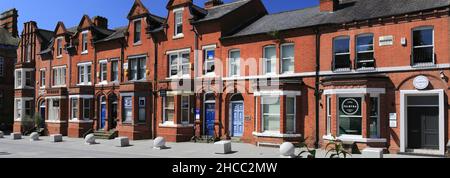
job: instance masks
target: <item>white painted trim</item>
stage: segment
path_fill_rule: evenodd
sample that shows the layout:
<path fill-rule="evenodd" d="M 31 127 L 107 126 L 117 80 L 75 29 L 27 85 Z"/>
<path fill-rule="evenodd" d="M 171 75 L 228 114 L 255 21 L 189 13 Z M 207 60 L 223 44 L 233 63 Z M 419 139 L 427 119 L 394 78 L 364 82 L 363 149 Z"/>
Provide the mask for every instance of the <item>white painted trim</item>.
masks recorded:
<path fill-rule="evenodd" d="M 386 89 L 384 88 L 350 88 L 348 89 L 328 89 L 324 90 L 323 95 L 341 94 L 384 94 L 386 93 Z"/>
<path fill-rule="evenodd" d="M 67 121 L 63 120 L 64 121 L 60 120 L 45 120 L 45 123 L 56 123 L 54 124 L 61 123 L 67 123 Z"/>
<path fill-rule="evenodd" d="M 387 141 L 387 139 L 385 138 L 362 138 L 362 136 L 350 136 L 346 135 L 348 136 L 342 136 L 335 138 L 342 141 L 351 141 L 361 143 L 386 143 Z M 325 140 L 333 140 L 334 138 L 330 135 L 324 135 L 322 138 Z"/>
<path fill-rule="evenodd" d="M 292 91 L 276 90 L 266 90 L 264 91 L 256 91 L 254 92 L 254 96 L 299 96 L 301 95 L 301 91 Z"/>
<path fill-rule="evenodd" d="M 104 60 L 99 60 L 99 64 L 103 63 L 107 63 L 109 61 L 106 59 L 102 59 Z"/>
<path fill-rule="evenodd" d="M 270 132 L 266 131 L 261 133 L 259 132 L 252 132 L 253 136 L 262 137 L 266 137 L 283 138 L 293 138 L 300 137 L 303 135 L 301 134 L 284 134 L 277 132 Z"/>
<path fill-rule="evenodd" d="M 215 44 L 210 44 L 212 45 L 208 45 L 202 46 L 202 50 L 209 49 L 213 49 L 217 48 L 217 45 Z"/>
<path fill-rule="evenodd" d="M 436 89 L 434 90 L 428 90 L 424 91 L 414 90 L 400 90 L 400 151 L 405 153 L 408 149 L 407 148 L 407 96 L 433 96 L 438 95 L 439 97 L 439 155 L 445 155 L 445 127 L 444 108 L 445 110 L 444 101 L 444 89 Z"/>
<path fill-rule="evenodd" d="M 93 123 L 93 120 L 82 120 L 76 119 L 78 120 L 69 120 L 69 123 Z"/>
<path fill-rule="evenodd" d="M 70 95 L 69 98 L 71 99 L 72 98 L 76 98 L 89 99 L 93 99 L 94 97 L 94 95 Z"/>
<path fill-rule="evenodd" d="M 47 96 L 49 97 L 45 97 L 45 99 L 65 99 L 68 97 L 64 96 Z"/>
<path fill-rule="evenodd" d="M 183 48 L 185 49 L 171 50 L 166 51 L 166 55 L 176 53 L 181 53 L 186 52 L 190 53 L 191 49 L 192 48 Z"/>
<path fill-rule="evenodd" d="M 169 91 L 168 90 L 167 95 L 170 96 L 185 95 L 194 95 L 195 93 L 191 91 Z"/>
<path fill-rule="evenodd" d="M 174 128 L 183 128 L 190 127 L 194 127 L 194 124 L 177 124 L 171 123 L 168 121 L 166 122 L 162 123 L 164 124 L 159 124 L 159 127 Z"/>
<path fill-rule="evenodd" d="M 173 12 L 173 13 L 181 11 L 184 11 L 184 7 L 179 7 L 181 8 L 176 8 L 172 10 Z"/>

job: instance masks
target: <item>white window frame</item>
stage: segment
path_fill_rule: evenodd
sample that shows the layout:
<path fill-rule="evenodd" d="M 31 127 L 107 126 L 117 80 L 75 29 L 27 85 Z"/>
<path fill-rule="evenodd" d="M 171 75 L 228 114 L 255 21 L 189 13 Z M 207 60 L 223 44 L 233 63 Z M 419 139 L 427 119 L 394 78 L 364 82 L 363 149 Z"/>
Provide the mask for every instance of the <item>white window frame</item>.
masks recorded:
<path fill-rule="evenodd" d="M 375 68 L 365 68 L 364 67 L 358 68 L 358 62 L 360 62 L 358 56 L 358 54 L 371 53 L 373 53 L 373 59 L 372 64 L 373 62 L 375 66 L 375 44 L 374 34 L 372 33 L 363 33 L 365 34 L 360 34 L 355 37 L 355 59 L 357 60 L 353 61 L 357 64 L 355 66 L 356 70 L 373 69 Z M 367 36 L 371 36 L 373 40 L 372 39 L 372 44 L 360 45 L 358 45 L 358 39 L 361 37 L 369 37 Z M 372 46 L 373 49 L 372 50 L 360 51 L 358 49 L 359 46 Z"/>
<path fill-rule="evenodd" d="M 181 123 L 184 124 L 189 124 L 190 120 L 190 96 L 188 95 L 182 95 L 181 98 L 180 102 L 181 116 Z M 184 99 L 188 99 L 187 100 L 188 105 L 186 109 L 185 107 L 184 109 L 183 104 Z M 188 115 L 187 116 L 186 118 L 183 114 L 183 110 L 187 110 Z M 187 119 L 187 120 L 184 119 L 188 118 Z"/>
<path fill-rule="evenodd" d="M 413 28 L 411 32 L 412 33 L 411 35 L 412 43 L 411 41 L 412 50 L 411 48 L 412 63 L 413 67 L 425 65 L 425 66 L 434 65 L 436 64 L 435 57 L 435 49 L 436 51 L 435 44 L 435 28 L 432 26 L 425 26 L 421 27 Z M 432 45 L 414 46 L 414 32 L 417 31 L 425 30 L 429 30 L 431 29 L 432 31 Z M 425 62 L 419 63 L 421 62 L 415 62 L 414 55 L 414 49 L 421 48 L 429 48 L 427 47 L 432 47 L 433 49 L 432 62 Z"/>
<path fill-rule="evenodd" d="M 209 48 L 206 48 L 202 51 L 204 51 L 204 72 L 206 76 L 214 76 L 215 74 L 215 57 L 216 55 L 215 48 L 211 48 L 213 47 Z M 214 67 L 214 70 L 212 72 L 208 72 L 208 64 L 211 63 L 212 63 Z M 214 55 L 212 59 L 209 58 L 208 53 L 208 52 L 212 52 L 210 51 L 214 52 Z"/>
<path fill-rule="evenodd" d="M 59 67 L 54 67 L 52 68 L 53 74 L 52 72 L 53 80 L 53 87 L 65 87 L 67 82 L 66 79 L 67 72 L 66 67 L 67 66 L 57 66 Z M 62 71 L 64 71 L 64 76 L 62 76 Z"/>
<path fill-rule="evenodd" d="M 238 49 L 232 49 L 234 50 L 230 50 L 228 56 L 228 63 L 229 71 L 228 69 L 229 77 L 236 77 L 240 76 L 240 72 L 241 72 L 240 68 L 241 56 L 241 51 Z M 231 58 L 231 53 L 233 53 L 234 52 L 239 52 L 239 58 L 235 59 L 236 58 Z M 234 66 L 236 66 L 237 71 L 234 71 Z"/>
<path fill-rule="evenodd" d="M 82 48 L 81 46 L 82 51 L 81 54 L 88 54 L 88 35 L 89 31 L 87 30 L 83 31 L 81 34 L 81 39 L 82 37 L 81 41 L 82 43 L 81 42 Z"/>
<path fill-rule="evenodd" d="M 111 81 L 114 82 L 119 82 L 119 60 L 115 58 L 116 59 L 111 59 Z M 113 63 L 114 64 L 115 62 L 116 66 L 114 67 Z"/>
<path fill-rule="evenodd" d="M 21 69 L 16 69 L 14 73 L 15 75 L 15 89 L 22 89 L 26 88 L 31 89 L 33 88 L 32 84 L 33 86 L 32 76 L 34 69 L 26 68 L 19 68 Z M 27 78 L 26 73 L 30 73 L 30 78 Z M 28 79 L 30 84 L 31 85 L 26 85 L 27 81 Z M 19 75 L 20 73 L 20 77 Z"/>
<path fill-rule="evenodd" d="M 191 55 L 189 50 L 183 50 L 181 51 L 168 53 L 169 65 L 169 77 L 172 78 L 190 78 L 191 63 L 190 60 Z M 187 63 L 183 63 L 183 55 L 187 55 L 185 54 L 189 55 L 189 58 Z M 176 75 L 172 75 L 172 67 L 176 67 L 177 69 L 177 73 Z M 177 64 L 172 64 L 172 56 L 176 56 L 176 60 Z M 187 67 L 188 72 L 187 74 L 183 74 L 183 68 L 186 67 Z"/>
<path fill-rule="evenodd" d="M 78 84 L 76 85 L 92 85 L 92 66 L 92 62 L 88 62 L 86 63 L 81 63 L 77 64 L 78 70 Z M 83 69 L 83 72 L 80 71 L 80 69 Z M 87 70 L 90 68 L 91 70 Z"/>
<path fill-rule="evenodd" d="M 332 100 L 331 95 L 326 95 L 326 135 L 330 135 L 332 134 L 331 127 L 332 113 L 331 115 L 332 107 L 332 102 L 331 104 Z"/>
<path fill-rule="evenodd" d="M 122 119 L 122 123 L 132 123 L 134 119 L 133 116 L 133 96 L 123 96 L 122 98 L 123 102 L 122 100 L 123 107 L 122 105 L 123 112 L 122 116 L 126 116 L 126 111 L 125 113 L 126 109 L 124 108 L 130 109 L 131 111 L 131 118 L 129 118 L 123 117 Z M 127 100 L 125 99 L 130 99 L 131 105 L 132 106 L 128 106 L 125 104 Z"/>
<path fill-rule="evenodd" d="M 334 70 L 332 71 L 336 72 L 343 71 L 347 71 L 351 70 L 351 40 L 350 36 L 339 36 L 332 39 L 332 48 L 333 66 L 332 66 Z M 336 49 L 335 42 L 337 40 L 341 40 L 343 39 L 348 39 L 349 43 L 348 48 L 348 52 L 340 53 L 335 53 L 335 47 Z M 350 62 L 350 66 L 347 68 L 336 68 L 336 56 L 340 56 L 341 55 L 350 55 L 349 62 Z"/>
<path fill-rule="evenodd" d="M 83 100 L 83 120 L 90 120 L 91 110 L 91 98 L 85 98 L 81 99 Z M 89 115 L 90 116 L 86 117 L 86 111 L 88 111 Z"/>
<path fill-rule="evenodd" d="M 378 111 L 376 116 L 373 116 L 369 113 L 369 118 L 376 118 L 377 122 L 377 134 L 375 138 L 380 138 L 381 137 L 380 128 L 381 128 L 380 123 L 380 96 L 378 95 L 371 95 L 370 98 L 370 102 L 372 98 L 377 98 L 377 104 L 376 102 L 377 111 Z M 370 138 L 374 138 L 370 134 L 370 127 L 365 129 L 368 130 L 369 130 L 369 134 L 368 137 Z M 370 112 L 371 112 L 369 108 L 368 112 Z M 372 102 L 371 104 L 373 104 Z"/>
<path fill-rule="evenodd" d="M 360 135 L 340 134 L 340 129 L 337 129 L 337 135 L 342 138 L 362 138 L 363 133 L 363 113 L 364 113 L 362 109 L 363 109 L 362 106 L 365 101 L 364 100 L 364 95 L 362 94 L 339 94 L 338 96 L 337 94 L 336 106 L 337 110 L 336 111 L 336 128 L 340 128 L 339 123 L 340 125 L 340 119 L 341 115 L 339 115 L 340 110 L 340 106 L 341 107 L 339 102 L 340 98 L 360 98 L 361 100 L 361 107 L 360 105 L 361 115 L 359 116 L 357 116 L 355 115 L 351 117 L 355 117 L 361 117 L 361 126 L 360 124 L 361 130 L 361 135 Z M 344 115 L 343 115 L 344 117 L 346 116 Z"/>
<path fill-rule="evenodd" d="M 263 132 L 274 133 L 280 133 L 281 131 L 281 122 L 280 124 L 281 118 L 281 103 L 280 101 L 282 96 L 278 96 L 279 95 L 275 96 L 262 96 L 260 97 L 261 101 L 260 105 L 261 109 L 261 128 Z M 265 98 L 278 98 L 280 113 L 278 114 L 264 113 L 264 102 Z M 264 127 L 265 122 L 264 120 L 264 116 L 278 116 L 279 120 L 279 125 L 280 123 L 279 129 L 278 131 L 274 130 L 266 130 Z"/>
<path fill-rule="evenodd" d="M 40 69 L 40 74 L 39 72 L 40 78 L 40 88 L 45 88 L 46 86 L 46 69 L 44 68 L 42 69 Z"/>
<path fill-rule="evenodd" d="M 4 70 L 5 62 L 4 58 L 0 56 L 0 77 L 4 77 Z"/>
<path fill-rule="evenodd" d="M 26 114 L 26 110 L 29 110 L 31 113 L 30 118 L 32 114 L 33 115 L 34 110 L 33 109 L 33 103 L 34 99 L 32 98 L 24 97 L 26 98 L 15 98 L 14 103 L 14 109 L 15 113 L 14 114 L 14 119 L 17 121 L 21 121 L 24 117 L 28 116 Z M 30 106 L 27 109 L 26 102 L 30 102 Z"/>
<path fill-rule="evenodd" d="M 56 39 L 57 49 L 57 58 L 62 58 L 63 54 L 63 47 L 62 43 L 63 41 L 63 37 L 59 37 Z"/>
<path fill-rule="evenodd" d="M 277 60 L 277 50 L 275 45 L 270 45 L 263 47 L 263 74 L 266 75 L 274 75 L 278 72 L 276 72 Z M 275 54 L 274 58 L 268 58 L 268 56 L 266 56 L 266 50 L 271 49 L 269 48 L 273 48 L 274 52 L 275 50 Z M 267 65 L 268 62 L 270 62 L 270 66 Z M 268 73 L 269 66 L 271 71 L 269 72 Z"/>
<path fill-rule="evenodd" d="M 129 80 L 132 81 L 141 81 L 146 80 L 147 76 L 146 72 L 147 70 L 147 56 L 134 56 L 128 58 L 129 74 Z M 133 67 L 132 63 L 134 62 L 132 61 L 136 62 L 136 77 L 132 76 L 131 70 Z M 142 78 L 139 77 L 142 75 Z"/>
<path fill-rule="evenodd" d="M 291 74 L 295 73 L 295 44 L 293 43 L 285 43 L 280 46 L 280 53 L 281 59 L 280 64 L 281 62 L 281 69 L 280 67 L 281 74 Z M 292 57 L 283 57 L 284 53 L 283 54 L 284 48 L 287 46 L 293 46 L 294 52 Z M 284 71 L 284 68 L 285 62 L 283 62 L 288 60 L 292 60 L 293 70 L 291 71 Z"/>
<path fill-rule="evenodd" d="M 133 34 L 133 44 L 136 45 L 142 44 L 142 19 L 140 18 L 138 19 L 133 20 L 133 27 L 134 25 Z M 138 28 L 136 28 L 136 24 L 139 22 L 140 23 L 139 34 L 139 39 L 140 40 L 136 41 L 137 31 Z"/>
<path fill-rule="evenodd" d="M 183 30 L 183 13 L 184 9 L 182 6 L 181 8 L 175 9 L 173 10 L 174 18 L 174 37 L 173 37 L 174 39 L 179 38 L 180 38 L 184 37 Z M 178 33 L 178 28 L 180 28 L 179 25 L 181 25 L 181 31 L 182 32 Z M 181 21 L 177 22 L 177 15 L 180 15 L 179 20 Z"/>
<path fill-rule="evenodd" d="M 99 60 L 100 73 L 100 77 L 99 84 L 107 84 L 108 80 L 107 76 L 108 74 L 108 65 L 107 67 L 108 63 L 107 60 L 101 60 L 100 62 Z M 104 69 L 103 67 L 105 66 L 106 68 Z"/>
<path fill-rule="evenodd" d="M 173 125 L 175 120 L 175 118 L 173 118 L 172 117 L 172 121 L 169 121 L 167 117 L 167 113 L 166 110 L 173 110 L 174 114 L 174 117 L 175 117 L 175 97 L 177 97 L 172 95 L 168 95 L 164 97 L 162 97 L 163 101 L 163 119 L 162 117 L 163 121 L 163 124 L 168 125 Z M 174 104 L 173 105 L 173 109 L 172 107 L 168 107 L 166 106 L 167 104 L 167 97 L 172 97 L 173 99 Z"/>
<path fill-rule="evenodd" d="M 79 117 L 79 98 L 71 98 L 70 101 L 71 111 L 71 115 L 70 120 L 75 121 L 77 121 Z"/>
<path fill-rule="evenodd" d="M 285 103 L 287 103 L 288 98 L 293 98 L 294 105 L 293 106 L 293 112 L 295 113 L 289 114 L 288 114 L 287 109 L 289 106 L 286 105 L 285 110 L 286 108 L 285 113 L 286 129 L 286 133 L 291 134 L 292 134 L 296 133 L 297 129 L 296 126 L 297 108 L 296 110 L 297 102 L 297 97 L 294 95 L 288 95 L 287 94 Z M 288 131 L 287 126 L 287 122 L 288 116 L 289 115 L 293 117 L 293 129 L 292 131 Z"/>

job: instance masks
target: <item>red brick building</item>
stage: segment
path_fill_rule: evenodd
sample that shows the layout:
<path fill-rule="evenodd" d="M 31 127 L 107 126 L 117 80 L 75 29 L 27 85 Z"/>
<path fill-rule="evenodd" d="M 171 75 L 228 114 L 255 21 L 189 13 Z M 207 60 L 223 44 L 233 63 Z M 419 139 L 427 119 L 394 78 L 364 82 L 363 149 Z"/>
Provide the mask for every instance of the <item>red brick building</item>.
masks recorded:
<path fill-rule="evenodd" d="M 17 20 L 18 16 L 18 11 L 15 9 L 11 9 L 0 14 L 0 130 L 7 131 L 11 131 L 13 123 L 12 114 L 14 110 L 13 104 L 13 100 L 9 96 L 14 96 L 14 64 L 16 60 L 16 52 L 18 44 Z"/>
<path fill-rule="evenodd" d="M 410 152 L 444 154 L 450 135 L 448 117 L 450 62 L 450 34 L 449 1 L 442 0 L 320 0 L 320 6 L 269 15 L 261 0 L 240 0 L 225 4 L 219 0 L 210 0 L 201 8 L 189 0 L 170 0 L 167 5 L 168 15 L 164 18 L 153 15 L 140 1 L 136 0 L 128 15 L 129 25 L 109 30 L 107 18 L 83 16 L 78 26 L 66 29 L 61 21 L 52 32 L 39 29 L 33 21 L 26 24 L 19 47 L 16 72 L 23 71 L 21 80 L 26 82 L 29 75 L 36 80 L 30 86 L 16 87 L 16 101 L 24 101 L 23 108 L 29 108 L 45 117 L 47 134 L 60 133 L 74 137 L 81 137 L 90 132 L 97 131 L 138 139 L 145 139 L 161 136 L 170 141 L 188 141 L 195 137 L 208 136 L 219 139 L 231 139 L 261 145 L 277 145 L 285 141 L 298 142 L 304 139 L 310 145 L 323 145 L 335 136 L 344 141 L 354 143 L 359 147 L 381 147 L 393 152 Z M 15 132 L 20 130 L 20 117 L 16 117 Z M 26 51 L 31 51 L 29 62 L 23 57 Z"/>

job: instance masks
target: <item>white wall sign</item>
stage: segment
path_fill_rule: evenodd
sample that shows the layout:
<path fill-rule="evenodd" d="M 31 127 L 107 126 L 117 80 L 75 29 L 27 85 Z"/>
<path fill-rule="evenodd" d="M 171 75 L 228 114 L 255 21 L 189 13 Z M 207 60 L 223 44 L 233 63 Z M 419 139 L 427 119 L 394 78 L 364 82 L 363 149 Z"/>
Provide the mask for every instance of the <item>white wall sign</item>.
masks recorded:
<path fill-rule="evenodd" d="M 428 87 L 429 83 L 429 82 L 428 78 L 422 75 L 420 76 L 418 76 L 414 79 L 413 84 L 416 89 L 421 90 L 426 89 Z"/>
<path fill-rule="evenodd" d="M 128 69 L 128 63 L 124 63 L 123 65 L 123 69 L 126 70 Z"/>
<path fill-rule="evenodd" d="M 395 38 L 391 35 L 389 36 L 383 36 L 379 37 L 379 46 L 388 46 L 393 45 L 394 39 Z"/>
<path fill-rule="evenodd" d="M 397 113 L 390 113 L 389 116 L 389 124 L 391 128 L 396 128 L 397 126 Z"/>

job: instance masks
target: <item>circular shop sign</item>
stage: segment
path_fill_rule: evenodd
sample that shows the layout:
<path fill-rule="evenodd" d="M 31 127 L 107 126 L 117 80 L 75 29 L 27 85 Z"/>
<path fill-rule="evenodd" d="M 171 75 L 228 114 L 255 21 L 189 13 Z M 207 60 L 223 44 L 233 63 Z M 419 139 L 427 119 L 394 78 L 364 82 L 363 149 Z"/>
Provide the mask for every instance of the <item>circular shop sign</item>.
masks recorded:
<path fill-rule="evenodd" d="M 428 78 L 422 75 L 418 76 L 414 79 L 413 84 L 416 89 L 421 90 L 426 89 L 428 87 L 429 83 L 429 82 Z"/>
<path fill-rule="evenodd" d="M 343 112 L 347 115 L 352 115 L 356 114 L 359 110 L 359 105 L 356 99 L 350 98 L 348 98 L 344 100 L 341 105 L 342 111 Z"/>

